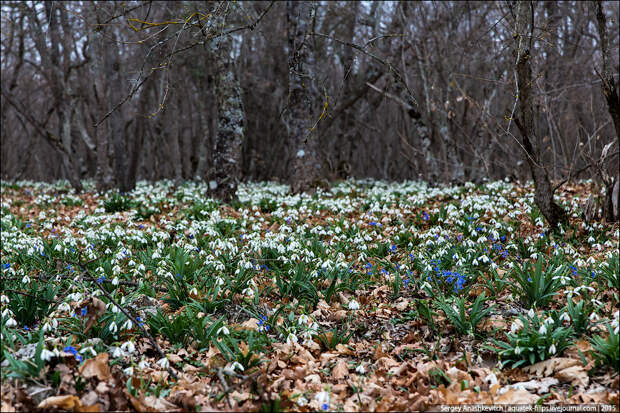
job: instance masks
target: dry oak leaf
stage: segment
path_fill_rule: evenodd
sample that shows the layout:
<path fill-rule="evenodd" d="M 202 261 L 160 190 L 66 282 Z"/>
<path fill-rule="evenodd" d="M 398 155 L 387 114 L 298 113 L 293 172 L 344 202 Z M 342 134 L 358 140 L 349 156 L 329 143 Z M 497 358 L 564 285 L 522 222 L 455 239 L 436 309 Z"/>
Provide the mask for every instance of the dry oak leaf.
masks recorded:
<path fill-rule="evenodd" d="M 555 377 L 562 382 L 570 382 L 572 386 L 577 386 L 586 387 L 589 383 L 589 378 L 588 374 L 585 369 L 582 365 L 576 365 L 558 371 L 555 373 Z"/>
<path fill-rule="evenodd" d="M 88 332 L 98 318 L 104 314 L 106 310 L 106 304 L 102 301 L 95 297 L 90 297 L 89 299 L 82 302 L 79 306 L 81 308 L 87 307 L 87 312 L 88 318 L 84 333 Z"/>
<path fill-rule="evenodd" d="M 99 380 L 106 381 L 111 377 L 109 366 L 108 364 L 109 356 L 107 353 L 100 353 L 96 357 L 87 360 L 80 366 L 78 370 L 81 375 L 86 379 L 94 377 L 97 377 Z"/>
<path fill-rule="evenodd" d="M 98 403 L 92 406 L 84 406 L 81 401 L 77 396 L 71 395 L 65 395 L 63 396 L 55 396 L 49 397 L 39 403 L 37 407 L 40 409 L 47 409 L 54 408 L 62 410 L 69 410 L 77 412 L 98 412 L 100 411 Z"/>
<path fill-rule="evenodd" d="M 552 375 L 556 371 L 570 367 L 580 364 L 579 360 L 568 358 L 563 358 L 557 357 L 536 363 L 530 366 L 524 367 L 523 370 L 531 374 L 534 374 L 538 377 L 547 377 Z"/>
<path fill-rule="evenodd" d="M 494 399 L 494 403 L 499 404 L 531 404 L 536 403 L 539 397 L 525 390 L 521 389 L 510 389 Z"/>
<path fill-rule="evenodd" d="M 258 321 L 260 320 L 253 318 L 251 318 L 239 325 L 242 329 L 248 329 L 258 331 L 259 326 L 258 325 Z"/>
<path fill-rule="evenodd" d="M 342 359 L 337 362 L 335 366 L 332 370 L 332 378 L 335 380 L 339 380 L 343 379 L 349 374 L 348 367 L 346 360 Z"/>

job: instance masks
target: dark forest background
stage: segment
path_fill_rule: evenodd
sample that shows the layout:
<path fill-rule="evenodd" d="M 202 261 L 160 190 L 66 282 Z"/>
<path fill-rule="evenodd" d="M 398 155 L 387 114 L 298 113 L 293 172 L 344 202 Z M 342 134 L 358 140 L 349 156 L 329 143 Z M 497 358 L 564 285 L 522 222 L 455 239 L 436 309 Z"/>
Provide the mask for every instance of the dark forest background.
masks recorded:
<path fill-rule="evenodd" d="M 2 2 L 1 162 L 3 179 L 52 180 L 66 178 L 79 190 L 81 178 L 95 178 L 99 189 L 131 189 L 139 179 L 203 179 L 216 188 L 233 188 L 241 180 L 281 180 L 301 191 L 321 182 L 352 176 L 393 180 L 422 179 L 434 182 L 460 182 L 509 177 L 529 180 L 538 165 L 543 167 L 552 185 L 577 177 L 611 181 L 618 168 L 618 2 L 446 2 L 194 2 L 190 1 L 152 2 L 20 2 Z M 529 65 L 528 102 L 520 101 L 519 72 Z M 531 157 L 524 145 L 524 132 L 532 146 Z"/>

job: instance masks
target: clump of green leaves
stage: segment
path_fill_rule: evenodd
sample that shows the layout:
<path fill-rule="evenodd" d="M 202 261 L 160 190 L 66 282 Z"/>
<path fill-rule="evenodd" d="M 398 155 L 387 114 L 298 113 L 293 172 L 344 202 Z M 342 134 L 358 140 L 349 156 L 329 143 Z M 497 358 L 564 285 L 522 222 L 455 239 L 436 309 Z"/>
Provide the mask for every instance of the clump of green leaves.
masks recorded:
<path fill-rule="evenodd" d="M 513 285 L 513 291 L 520 299 L 522 303 L 526 308 L 541 307 L 547 306 L 561 286 L 560 277 L 564 276 L 567 270 L 561 263 L 557 257 L 546 263 L 541 255 L 533 266 L 529 261 L 525 261 L 522 266 L 515 265 L 512 276 L 515 282 Z"/>
<path fill-rule="evenodd" d="M 346 327 L 342 329 L 334 328 L 316 336 L 321 345 L 325 348 L 329 350 L 334 350 L 338 344 L 347 344 L 352 336 L 354 331 L 347 331 Z"/>
<path fill-rule="evenodd" d="M 519 316 L 522 326 L 521 328 L 517 327 L 517 323 L 513 323 L 511 330 L 506 336 L 507 341 L 491 340 L 496 347 L 490 347 L 503 360 L 502 367 L 512 363 L 512 369 L 524 365 L 530 365 L 540 361 L 543 361 L 555 355 L 561 354 L 572 342 L 571 338 L 574 333 L 573 329 L 561 326 L 554 322 L 552 318 L 542 319 L 531 310 L 527 317 Z"/>
<path fill-rule="evenodd" d="M 466 301 L 464 297 L 455 298 L 450 302 L 443 297 L 438 301 L 437 305 L 445 314 L 448 319 L 453 325 L 459 334 L 468 335 L 481 336 L 477 326 L 493 311 L 494 306 L 484 308 L 484 303 L 487 297 L 483 294 L 477 297 L 474 303 L 470 305 L 466 305 Z"/>
<path fill-rule="evenodd" d="M 129 196 L 123 195 L 118 192 L 113 192 L 103 201 L 103 205 L 106 212 L 111 213 L 124 211 L 128 210 L 134 206 L 134 204 Z"/>
<path fill-rule="evenodd" d="M 589 338 L 593 349 L 591 353 L 595 360 L 598 366 L 613 366 L 616 371 L 619 371 L 619 367 L 620 359 L 619 361 L 620 345 L 619 334 L 609 325 L 607 325 L 609 335 L 606 339 L 599 335 Z"/>

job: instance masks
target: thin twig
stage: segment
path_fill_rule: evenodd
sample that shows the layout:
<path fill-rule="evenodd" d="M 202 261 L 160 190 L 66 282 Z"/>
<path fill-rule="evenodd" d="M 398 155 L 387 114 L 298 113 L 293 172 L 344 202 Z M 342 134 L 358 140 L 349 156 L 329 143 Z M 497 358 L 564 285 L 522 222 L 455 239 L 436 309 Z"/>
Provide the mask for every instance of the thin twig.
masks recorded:
<path fill-rule="evenodd" d="M 29 293 L 27 293 L 17 290 L 5 288 L 3 288 L 2 292 L 10 292 L 26 296 L 33 298 L 37 300 L 44 301 L 50 303 L 54 303 L 54 301 L 53 300 L 49 300 L 41 297 L 38 297 Z"/>
<path fill-rule="evenodd" d="M 119 304 L 116 301 L 112 296 L 112 295 L 105 290 L 100 283 L 95 283 L 101 292 L 128 318 L 136 325 L 141 329 L 144 334 L 149 340 L 153 346 L 157 351 L 160 354 L 161 358 L 166 358 L 165 354 L 159 346 L 156 341 L 140 322 L 139 322 L 124 308 Z M 168 373 L 176 380 L 179 380 L 177 375 L 169 365 L 167 368 Z M 87 274 L 93 276 L 81 263 L 80 266 L 83 271 L 82 277 Z"/>
<path fill-rule="evenodd" d="M 364 54 L 368 56 L 387 67 L 393 74 L 397 81 L 403 85 L 412 101 L 415 105 L 419 105 L 418 104 L 407 84 L 402 76 L 394 66 L 389 62 L 381 58 L 374 54 L 369 52 L 363 47 L 356 44 L 338 39 L 332 36 L 320 33 L 313 32 L 309 35 L 315 35 L 321 37 L 327 38 L 359 51 Z"/>

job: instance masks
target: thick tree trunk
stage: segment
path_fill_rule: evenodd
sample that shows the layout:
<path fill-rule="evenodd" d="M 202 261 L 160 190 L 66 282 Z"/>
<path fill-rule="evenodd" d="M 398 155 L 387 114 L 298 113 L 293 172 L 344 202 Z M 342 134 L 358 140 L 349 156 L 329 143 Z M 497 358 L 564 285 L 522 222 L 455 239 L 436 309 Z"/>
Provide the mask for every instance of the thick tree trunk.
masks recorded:
<path fill-rule="evenodd" d="M 523 2 L 518 2 L 517 6 L 515 42 L 515 53 L 518 58 L 516 66 L 520 119 L 515 119 L 522 136 L 522 142 L 528 164 L 532 173 L 535 185 L 535 203 L 552 228 L 556 227 L 561 222 L 568 220 L 565 211 L 554 202 L 553 197 L 554 191 L 551 185 L 547 171 L 542 164 L 542 160 L 537 150 L 532 146 L 532 140 L 535 140 L 533 100 L 531 93 L 532 75 L 530 49 L 528 45 L 532 43 L 526 34 L 530 32 L 529 28 L 534 22 L 529 22 L 530 10 L 529 3 Z"/>
<path fill-rule="evenodd" d="M 292 191 L 296 193 L 307 191 L 316 186 L 320 175 L 321 165 L 319 161 L 318 144 L 318 138 L 312 130 L 312 103 L 310 87 L 312 80 L 310 73 L 308 40 L 309 22 L 311 10 L 311 4 L 307 1 L 287 1 L 287 25 L 289 84 L 287 119 L 290 152 L 292 152 L 292 162 L 290 162 L 290 182 Z"/>
<path fill-rule="evenodd" d="M 235 73 L 233 63 L 230 56 L 232 48 L 231 39 L 222 39 L 218 50 L 219 58 L 222 63 L 217 69 L 215 85 L 215 91 L 217 102 L 217 128 L 213 155 L 214 167 L 210 177 L 209 186 L 214 197 L 228 202 L 235 197 L 237 186 L 241 178 L 242 166 L 242 151 L 246 121 L 244 112 L 240 82 Z"/>
<path fill-rule="evenodd" d="M 611 115 L 616 133 L 617 144 L 620 148 L 620 102 L 618 92 L 618 84 L 615 82 L 612 70 L 610 67 L 610 56 L 608 35 L 607 28 L 607 20 L 602 8 L 602 2 L 598 0 L 595 4 L 598 34 L 599 32 L 599 44 L 601 49 L 603 65 L 600 76 L 602 81 L 601 87 L 606 100 L 609 113 Z M 604 176 L 603 178 L 606 189 L 604 208 L 605 219 L 609 222 L 615 222 L 619 219 L 618 212 L 618 187 L 620 176 L 616 171 L 615 176 Z"/>

